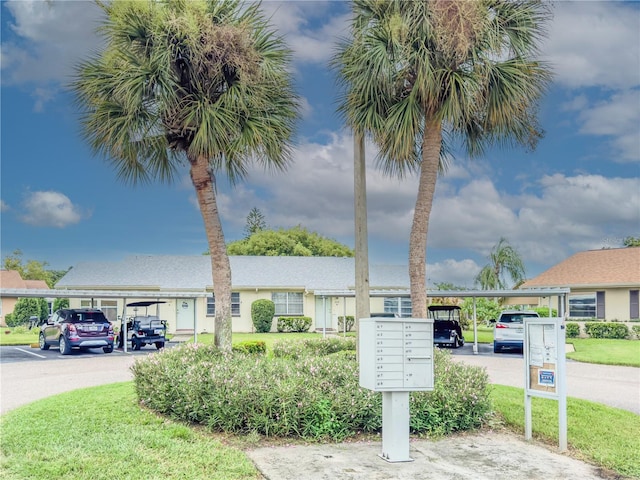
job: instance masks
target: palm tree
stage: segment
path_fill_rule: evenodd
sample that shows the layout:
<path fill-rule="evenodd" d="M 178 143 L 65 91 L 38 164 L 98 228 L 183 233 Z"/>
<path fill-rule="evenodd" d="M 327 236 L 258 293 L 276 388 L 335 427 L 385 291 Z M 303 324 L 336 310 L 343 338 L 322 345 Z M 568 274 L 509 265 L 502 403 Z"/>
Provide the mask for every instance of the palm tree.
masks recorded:
<path fill-rule="evenodd" d="M 471 155 L 480 155 L 488 146 L 518 144 L 534 148 L 541 134 L 536 124 L 535 108 L 550 79 L 549 68 L 535 59 L 538 41 L 544 36 L 549 13 L 548 7 L 539 0 L 457 0 L 401 1 L 354 0 L 350 39 L 339 46 L 335 62 L 340 64 L 340 77 L 345 87 L 340 108 L 350 126 L 370 133 L 380 149 L 378 162 L 385 172 L 401 177 L 410 173 L 419 174 L 419 184 L 409 242 L 409 273 L 414 317 L 426 317 L 426 250 L 429 219 L 438 175 L 443 170 L 445 153 L 460 144 Z"/>
<path fill-rule="evenodd" d="M 142 1 L 116 1 L 100 4 L 107 16 L 101 30 L 106 40 L 106 48 L 78 66 L 73 86 L 78 103 L 83 112 L 83 132 L 91 147 L 113 164 L 120 178 L 132 184 L 154 180 L 166 182 L 173 180 L 185 163 L 189 168 L 204 222 L 211 258 L 216 306 L 214 343 L 223 350 L 231 350 L 231 273 L 216 198 L 216 175 L 225 175 L 232 184 L 244 178 L 250 161 L 282 171 L 290 160 L 290 140 L 297 115 L 298 100 L 293 90 L 289 69 L 290 53 L 280 37 L 276 36 L 256 4 L 245 6 L 236 0 Z"/>
<path fill-rule="evenodd" d="M 525 277 L 525 268 L 522 260 L 516 249 L 511 246 L 505 238 L 501 238 L 499 242 L 493 248 L 488 258 L 490 262 L 480 270 L 475 279 L 475 283 L 480 285 L 483 290 L 490 290 L 503 289 L 507 288 L 504 276 L 507 272 L 516 286 L 524 281 Z"/>

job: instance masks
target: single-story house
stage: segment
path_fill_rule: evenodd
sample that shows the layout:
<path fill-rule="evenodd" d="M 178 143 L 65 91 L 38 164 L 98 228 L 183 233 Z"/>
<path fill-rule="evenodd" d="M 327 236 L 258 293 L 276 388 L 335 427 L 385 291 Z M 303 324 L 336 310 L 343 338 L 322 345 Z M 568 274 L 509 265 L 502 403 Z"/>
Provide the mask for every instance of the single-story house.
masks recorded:
<path fill-rule="evenodd" d="M 12 270 L 0 270 L 0 286 L 4 289 L 50 289 L 44 280 L 24 280 L 18 271 Z M 2 295 L 0 298 L 0 325 L 6 326 L 5 317 L 8 314 L 13 313 L 13 312 L 19 297 Z"/>
<path fill-rule="evenodd" d="M 520 288 L 555 288 L 562 287 L 571 289 L 568 301 L 569 317 L 573 319 L 597 319 L 605 321 L 625 321 L 640 319 L 639 303 L 640 281 L 640 247 L 627 247 L 623 248 L 594 250 L 579 252 L 524 283 Z M 547 299 L 539 299 L 539 306 L 547 306 Z"/>
<path fill-rule="evenodd" d="M 166 302 L 148 308 L 148 314 L 158 315 L 168 321 L 168 329 L 170 333 L 194 331 L 194 324 L 197 332 L 213 332 L 215 309 L 210 256 L 129 256 L 118 262 L 82 262 L 74 267 L 56 283 L 56 290 L 107 291 L 123 291 L 123 298 L 70 298 L 70 306 L 74 308 L 91 306 L 102 309 L 110 320 L 116 322 L 124 311 L 124 304 L 140 301 L 129 292 L 143 292 L 147 295 L 157 292 L 157 300 Z M 355 258 L 335 257 L 306 257 L 230 256 L 232 276 L 232 331 L 237 332 L 252 332 L 251 305 L 257 299 L 269 299 L 275 303 L 276 316 L 309 316 L 312 320 L 311 330 L 338 329 L 338 316 L 355 315 L 354 283 L 355 275 Z M 394 312 L 406 317 L 411 315 L 407 265 L 371 265 L 369 276 L 371 299 L 371 312 Z M 135 315 L 130 306 L 125 315 Z M 172 292 L 170 296 L 163 296 L 163 292 Z M 184 299 L 175 293 L 184 292 Z"/>

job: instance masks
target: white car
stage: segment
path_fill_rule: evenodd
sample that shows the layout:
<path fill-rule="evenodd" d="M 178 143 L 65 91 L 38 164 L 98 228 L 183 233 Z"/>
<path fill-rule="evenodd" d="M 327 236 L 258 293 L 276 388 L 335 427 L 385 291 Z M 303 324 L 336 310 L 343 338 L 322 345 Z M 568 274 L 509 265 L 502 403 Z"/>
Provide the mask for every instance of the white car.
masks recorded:
<path fill-rule="evenodd" d="M 524 327 L 523 322 L 525 317 L 539 317 L 538 312 L 531 311 L 505 310 L 501 313 L 494 326 L 494 353 L 499 353 L 504 348 L 514 348 L 522 350 L 523 346 L 524 332 Z"/>

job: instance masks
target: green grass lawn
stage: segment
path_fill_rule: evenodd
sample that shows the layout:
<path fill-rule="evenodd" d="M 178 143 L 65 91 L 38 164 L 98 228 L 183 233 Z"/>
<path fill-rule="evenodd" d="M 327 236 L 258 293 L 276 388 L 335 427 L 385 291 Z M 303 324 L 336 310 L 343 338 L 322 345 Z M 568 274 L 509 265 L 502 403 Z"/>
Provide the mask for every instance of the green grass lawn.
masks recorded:
<path fill-rule="evenodd" d="M 573 344 L 575 351 L 566 354 L 567 358 L 578 361 L 590 363 L 627 366 L 640 367 L 640 341 L 636 340 L 594 339 L 567 339 L 567 343 Z"/>
<path fill-rule="evenodd" d="M 0 327 L 0 345 L 28 345 L 32 343 L 38 343 L 39 328 L 34 328 L 28 331 L 25 327 L 18 328 Z"/>
<path fill-rule="evenodd" d="M 0 418 L 2 434 L 2 451 L 0 455 L 0 478 L 11 480 L 36 479 L 69 479 L 80 480 L 141 479 L 195 479 L 239 480 L 261 478 L 250 460 L 240 450 L 226 446 L 213 436 L 200 430 L 176 423 L 138 407 L 132 381 L 73 391 L 44 399 L 7 413 Z"/>
<path fill-rule="evenodd" d="M 493 327 L 487 327 L 483 325 L 478 325 L 477 327 L 478 343 L 493 343 Z M 474 336 L 473 327 L 471 326 L 469 330 L 463 330 L 463 335 L 466 343 L 474 343 Z"/>
<path fill-rule="evenodd" d="M 580 458 L 614 471 L 626 477 L 640 478 L 640 416 L 624 410 L 612 408 L 596 403 L 569 397 L 567 401 L 567 435 L 570 450 Z M 497 385 L 493 385 L 491 398 L 495 410 L 508 426 L 517 432 L 524 434 L 524 410 L 523 389 Z M 554 400 L 533 397 L 532 402 L 532 428 L 534 437 L 558 446 L 558 403 Z"/>
<path fill-rule="evenodd" d="M 0 456 L 0 479 L 15 480 L 28 478 L 41 479 L 107 480 L 113 478 L 141 479 L 160 478 L 167 480 L 187 479 L 240 480 L 261 478 L 254 466 L 241 450 L 220 441 L 219 436 L 169 420 L 142 409 L 137 405 L 132 381 L 73 391 L 44 399 L 9 412 L 0 418 L 2 434 L 2 452 Z M 613 471 L 627 478 L 640 478 L 640 415 L 578 399 L 568 398 L 568 443 L 573 456 Z M 524 433 L 523 389 L 492 385 L 492 400 L 498 419 L 518 434 Z M 558 446 L 557 401 L 533 398 L 533 434 L 536 439 Z M 238 438 L 233 444 L 251 446 L 259 444 L 259 437 Z"/>

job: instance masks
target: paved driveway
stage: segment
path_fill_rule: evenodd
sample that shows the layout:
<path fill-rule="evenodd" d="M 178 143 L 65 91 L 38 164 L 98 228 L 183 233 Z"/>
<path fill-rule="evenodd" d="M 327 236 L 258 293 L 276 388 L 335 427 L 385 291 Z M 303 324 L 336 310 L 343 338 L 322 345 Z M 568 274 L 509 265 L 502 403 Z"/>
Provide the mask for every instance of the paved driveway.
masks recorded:
<path fill-rule="evenodd" d="M 59 393 L 85 387 L 130 380 L 132 376 L 130 369 L 137 357 L 153 353 L 155 348 L 147 348 L 133 354 L 125 354 L 117 350 L 110 354 L 105 354 L 100 350 L 85 352 L 76 352 L 68 356 L 61 356 L 55 349 L 45 352 L 27 347 L 0 347 L 0 414 L 27 403 Z M 606 366 L 567 361 L 567 396 L 585 399 L 630 411 L 640 415 L 640 368 Z M 486 368 L 492 383 L 524 388 L 524 361 L 521 353 L 494 354 L 481 347 L 479 355 L 471 355 L 471 345 L 465 345 L 462 349 L 452 350 L 454 360 Z"/>

